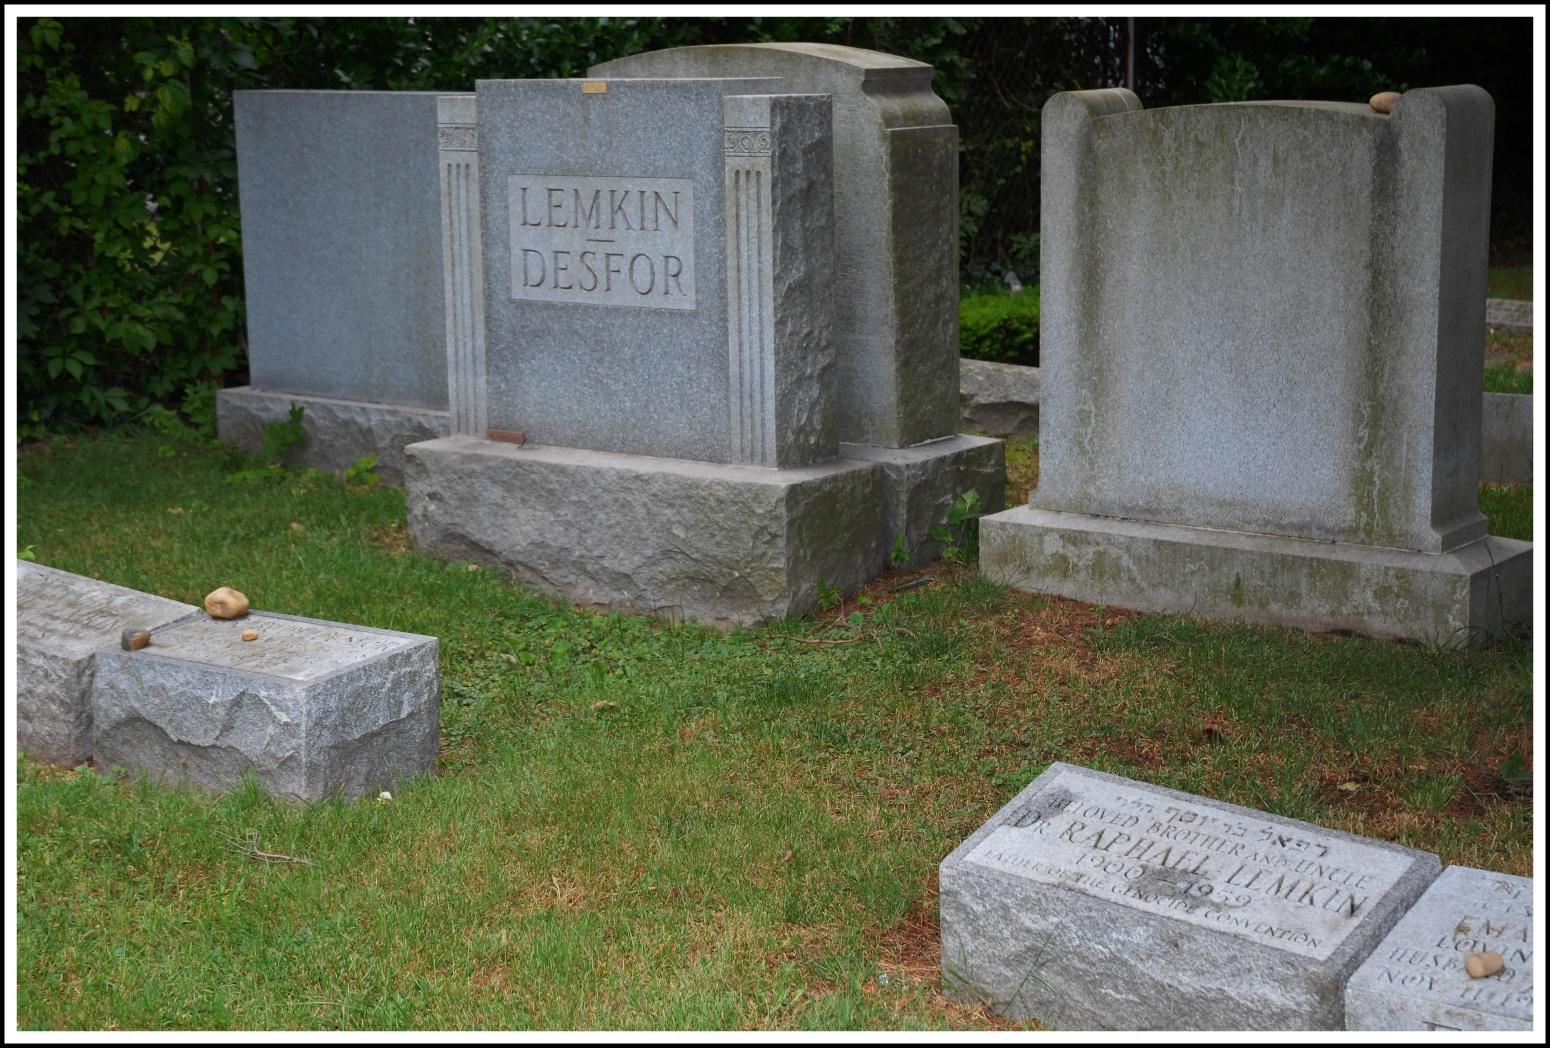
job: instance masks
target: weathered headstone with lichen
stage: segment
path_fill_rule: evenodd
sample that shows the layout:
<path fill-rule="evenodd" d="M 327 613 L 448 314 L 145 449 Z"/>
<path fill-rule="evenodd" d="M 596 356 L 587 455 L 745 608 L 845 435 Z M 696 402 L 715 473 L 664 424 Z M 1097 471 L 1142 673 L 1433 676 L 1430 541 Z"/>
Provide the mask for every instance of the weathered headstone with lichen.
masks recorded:
<path fill-rule="evenodd" d="M 1481 382 L 1493 105 L 1482 89 L 1464 86 L 1411 90 L 1385 115 L 1362 103 L 1254 102 L 1147 110 L 1125 89 L 1063 93 L 1043 111 L 1040 482 L 1028 504 L 982 521 L 982 568 L 994 579 L 1027 589 L 1129 607 L 1446 642 L 1477 640 L 1528 619 L 1532 545 L 1488 536 L 1477 502 L 1481 430 Z"/>

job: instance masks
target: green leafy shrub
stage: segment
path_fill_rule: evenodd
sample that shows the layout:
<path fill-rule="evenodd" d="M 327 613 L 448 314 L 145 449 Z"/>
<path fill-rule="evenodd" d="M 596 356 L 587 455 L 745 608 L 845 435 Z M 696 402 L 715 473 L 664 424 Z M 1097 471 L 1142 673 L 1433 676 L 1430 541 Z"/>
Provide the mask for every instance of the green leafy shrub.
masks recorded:
<path fill-rule="evenodd" d="M 1035 285 L 1014 295 L 1003 291 L 980 291 L 965 293 L 960 299 L 960 354 L 967 358 L 1033 366 L 1039 366 L 1039 291 Z"/>

